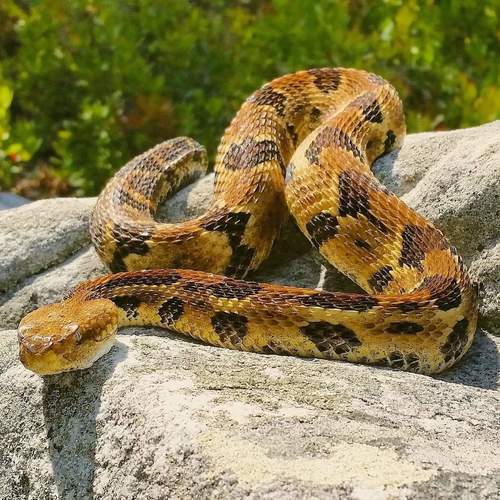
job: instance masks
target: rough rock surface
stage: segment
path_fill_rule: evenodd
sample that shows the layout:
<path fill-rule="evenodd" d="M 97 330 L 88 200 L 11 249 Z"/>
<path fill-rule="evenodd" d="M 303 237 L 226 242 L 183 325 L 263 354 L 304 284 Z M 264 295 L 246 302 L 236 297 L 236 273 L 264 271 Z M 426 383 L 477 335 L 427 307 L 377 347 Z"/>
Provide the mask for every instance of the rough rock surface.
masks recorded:
<path fill-rule="evenodd" d="M 89 242 L 88 228 L 89 214 L 96 200 L 90 199 L 50 199 L 27 204 L 16 209 L 3 211 L 0 217 L 0 240 L 2 244 L 2 252 L 0 256 L 0 292 L 7 290 L 24 279 L 63 261 Z"/>
<path fill-rule="evenodd" d="M 59 298 L 77 282 L 106 272 L 88 243 L 87 222 L 94 199 L 46 200 L 3 212 L 0 218 L 0 329 L 0 374 L 0 498 L 306 498 L 382 499 L 387 498 L 497 498 L 500 485 L 500 454 L 498 450 L 500 415 L 498 339 L 480 331 L 471 351 L 455 369 L 435 378 L 350 364 L 235 352 L 206 346 L 154 329 L 127 329 L 113 350 L 87 371 L 42 378 L 25 371 L 17 359 L 15 327 L 26 311 Z M 473 129 L 409 136 L 402 151 L 377 162 L 377 175 L 406 201 L 438 224 L 470 265 L 472 274 L 483 283 L 482 325 L 498 332 L 500 325 L 500 196 L 500 121 Z M 288 224 L 272 255 L 253 279 L 331 289 L 356 289 L 351 283 L 324 264 L 293 225 Z M 212 179 L 210 175 L 170 199 L 163 214 L 173 221 L 197 214 L 209 205 Z"/>
<path fill-rule="evenodd" d="M 147 329 L 128 329 L 111 352 L 85 372 L 41 378 L 25 370 L 17 361 L 15 331 L 4 331 L 0 336 L 0 499 L 99 498 L 273 498 L 378 499 L 395 498 L 497 498 L 500 480 L 498 440 L 500 399 L 496 390 L 498 340 L 481 335 L 465 361 L 455 369 L 436 378 L 348 364 L 228 351 L 191 342 L 180 337 Z"/>

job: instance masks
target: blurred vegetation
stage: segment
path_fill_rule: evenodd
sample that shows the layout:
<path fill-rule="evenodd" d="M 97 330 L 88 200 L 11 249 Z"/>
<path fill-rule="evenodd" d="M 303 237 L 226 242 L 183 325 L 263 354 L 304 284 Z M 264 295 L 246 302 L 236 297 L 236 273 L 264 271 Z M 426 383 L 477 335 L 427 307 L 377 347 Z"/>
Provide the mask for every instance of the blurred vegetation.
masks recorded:
<path fill-rule="evenodd" d="M 352 66 L 375 71 L 393 82 L 403 97 L 410 132 L 472 126 L 500 117 L 498 0 L 235 0 L 231 1 L 215 0 L 0 0 L 0 188 L 33 197 L 72 194 L 96 194 L 108 177 L 128 159 L 163 139 L 178 135 L 190 135 L 207 146 L 212 156 L 223 130 L 245 97 L 267 80 L 298 69 L 327 66 Z"/>

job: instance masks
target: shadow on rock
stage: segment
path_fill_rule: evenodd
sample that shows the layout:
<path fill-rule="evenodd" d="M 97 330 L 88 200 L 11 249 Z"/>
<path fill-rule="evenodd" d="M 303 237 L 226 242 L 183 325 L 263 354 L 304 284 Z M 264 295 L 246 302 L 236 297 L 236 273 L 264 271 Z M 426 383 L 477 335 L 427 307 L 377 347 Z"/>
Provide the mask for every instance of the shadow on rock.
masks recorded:
<path fill-rule="evenodd" d="M 415 186 L 416 182 L 412 186 L 404 185 L 400 185 L 397 181 L 394 174 L 395 163 L 399 156 L 402 149 L 396 149 L 387 154 L 377 158 L 371 168 L 374 175 L 388 189 L 399 197 L 401 196 L 410 190 Z"/>
<path fill-rule="evenodd" d="M 119 362 L 126 358 L 128 347 L 119 341 L 111 351 L 87 370 L 45 377 L 43 392 L 43 409 L 46 432 L 49 444 L 49 450 L 55 483 L 57 487 L 59 498 L 79 498 L 92 499 L 95 463 L 96 439 L 97 441 L 96 420 L 100 410 L 102 388 Z"/>

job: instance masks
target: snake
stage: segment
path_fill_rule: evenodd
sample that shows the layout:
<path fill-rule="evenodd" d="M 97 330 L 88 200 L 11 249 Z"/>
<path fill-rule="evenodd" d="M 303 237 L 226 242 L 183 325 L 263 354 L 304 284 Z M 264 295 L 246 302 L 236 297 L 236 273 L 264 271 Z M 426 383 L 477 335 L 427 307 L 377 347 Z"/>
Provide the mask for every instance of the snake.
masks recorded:
<path fill-rule="evenodd" d="M 458 253 L 439 229 L 404 203 L 372 174 L 374 160 L 402 146 L 406 128 L 402 102 L 394 87 L 380 76 L 360 69 L 324 68 L 294 72 L 266 83 L 246 99 L 226 129 L 216 152 L 213 202 L 204 214 L 181 222 L 160 222 L 154 218 L 159 205 L 176 191 L 207 171 L 207 151 L 190 137 L 171 138 L 129 161 L 111 178 L 99 196 L 90 219 L 90 235 L 97 253 L 112 273 L 79 284 L 58 303 L 45 305 L 23 317 L 18 328 L 20 361 L 39 376 L 89 367 L 114 345 L 118 328 L 137 325 L 165 328 L 218 347 L 261 353 L 329 359 L 387 367 L 423 374 L 436 374 L 454 365 L 468 350 L 475 336 L 478 314 L 478 291 Z M 355 282 L 365 293 L 346 293 L 261 283 L 243 279 L 267 257 L 289 214 L 312 245 L 327 261 Z"/>

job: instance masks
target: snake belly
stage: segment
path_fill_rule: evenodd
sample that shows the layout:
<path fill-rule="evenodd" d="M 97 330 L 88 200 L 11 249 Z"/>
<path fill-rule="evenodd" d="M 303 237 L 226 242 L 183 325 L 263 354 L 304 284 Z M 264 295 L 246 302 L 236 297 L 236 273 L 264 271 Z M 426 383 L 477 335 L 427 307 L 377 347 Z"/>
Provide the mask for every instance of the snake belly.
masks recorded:
<path fill-rule="evenodd" d="M 84 282 L 60 303 L 45 306 L 27 315 L 19 325 L 20 358 L 29 369 L 44 374 L 88 367 L 113 345 L 115 332 L 120 326 L 149 325 L 164 327 L 220 347 L 250 351 L 332 359 L 380 365 L 428 374 L 439 372 L 453 365 L 470 348 L 476 328 L 478 311 L 477 293 L 457 252 L 437 228 L 381 185 L 369 169 L 375 159 L 400 146 L 406 132 L 402 104 L 393 86 L 377 75 L 360 70 L 323 68 L 297 72 L 267 83 L 247 99 L 223 135 L 216 157 L 213 207 L 201 216 L 181 223 L 158 223 L 154 218 L 157 207 L 169 194 L 206 170 L 206 150 L 190 138 L 177 138 L 163 143 L 130 161 L 111 179 L 99 197 L 91 219 L 91 237 L 98 254 L 115 274 Z M 359 285 L 367 294 L 346 294 L 258 283 L 240 280 L 266 258 L 289 212 L 312 245 L 330 262 Z"/>

